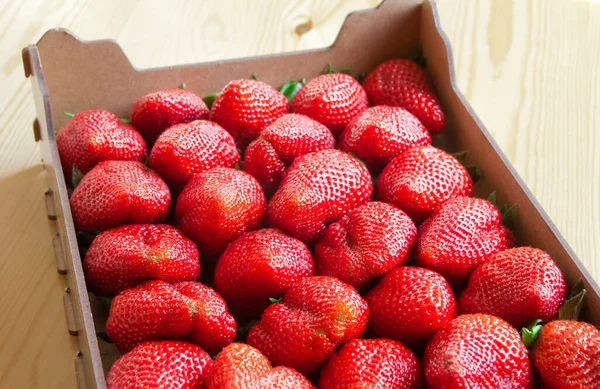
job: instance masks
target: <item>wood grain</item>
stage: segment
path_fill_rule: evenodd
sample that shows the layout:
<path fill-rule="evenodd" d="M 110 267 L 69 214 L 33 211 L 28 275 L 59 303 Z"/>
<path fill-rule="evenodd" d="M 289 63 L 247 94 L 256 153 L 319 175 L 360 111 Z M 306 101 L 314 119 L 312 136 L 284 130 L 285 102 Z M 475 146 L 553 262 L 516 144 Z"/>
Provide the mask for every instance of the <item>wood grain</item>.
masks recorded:
<path fill-rule="evenodd" d="M 2 0 L 0 4 L 0 181 L 0 246 L 4 250 L 0 262 L 0 301 L 4 316 L 0 323 L 0 388 L 76 388 L 73 361 L 77 351 L 74 339 L 67 334 L 61 298 L 65 284 L 56 273 L 51 239 L 53 232 L 42 202 L 44 175 L 39 163 L 39 150 L 33 139 L 31 126 L 35 113 L 28 83 L 23 76 L 20 51 L 25 45 L 37 41 L 47 29 L 59 26 L 68 28 L 84 39 L 116 38 L 136 66 L 142 68 L 321 47 L 332 43 L 346 15 L 353 10 L 376 6 L 380 0 L 294 1 L 263 0 L 171 1 L 148 0 L 99 2 L 70 0 L 54 1 L 32 0 L 18 2 Z M 443 27 L 452 42 L 459 86 L 536 196 L 577 253 L 597 279 L 600 275 L 600 264 L 595 257 L 600 251 L 600 78 L 597 70 L 600 64 L 600 24 L 600 3 L 592 0 L 438 0 Z"/>

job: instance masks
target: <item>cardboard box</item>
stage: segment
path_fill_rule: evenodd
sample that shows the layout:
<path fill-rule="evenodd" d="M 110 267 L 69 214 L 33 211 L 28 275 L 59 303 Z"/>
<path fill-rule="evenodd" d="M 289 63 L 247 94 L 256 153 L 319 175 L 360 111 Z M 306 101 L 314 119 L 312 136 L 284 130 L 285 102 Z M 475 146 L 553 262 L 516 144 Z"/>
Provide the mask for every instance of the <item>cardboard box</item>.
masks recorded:
<path fill-rule="evenodd" d="M 335 68 L 351 68 L 355 75 L 372 69 L 378 64 L 393 57 L 411 57 L 421 48 L 428 64 L 426 69 L 435 87 L 448 119 L 447 129 L 435 144 L 450 151 L 469 150 L 468 162 L 477 164 L 484 174 L 476 186 L 476 195 L 485 197 L 494 189 L 500 202 L 518 204 L 514 231 L 520 245 L 529 245 L 543 249 L 551 255 L 565 274 L 570 286 L 582 278 L 588 293 L 584 312 L 588 321 L 600 325 L 600 289 L 564 240 L 531 194 L 456 87 L 451 50 L 447 39 L 440 28 L 436 7 L 432 1 L 404 0 L 387 0 L 377 9 L 358 12 L 348 16 L 334 44 L 329 48 L 274 55 L 146 70 L 135 69 L 115 41 L 83 42 L 67 31 L 58 29 L 47 32 L 38 43 L 22 50 L 25 75 L 31 79 L 37 112 L 33 127 L 35 139 L 40 142 L 43 161 L 47 174 L 48 190 L 45 195 L 49 219 L 56 220 L 57 234 L 54 239 L 58 271 L 66 277 L 69 286 L 65 292 L 64 299 L 70 334 L 78 337 L 80 352 L 74 360 L 80 388 L 105 388 L 104 373 L 119 355 L 114 347 L 97 339 L 96 332 L 103 329 L 107 310 L 87 293 L 68 196 L 56 146 L 54 133 L 69 119 L 62 113 L 104 108 L 126 118 L 134 100 L 145 94 L 186 83 L 189 90 L 202 96 L 218 92 L 229 80 L 248 77 L 254 73 L 260 73 L 260 79 L 276 87 L 290 80 L 316 77 L 329 63 Z"/>

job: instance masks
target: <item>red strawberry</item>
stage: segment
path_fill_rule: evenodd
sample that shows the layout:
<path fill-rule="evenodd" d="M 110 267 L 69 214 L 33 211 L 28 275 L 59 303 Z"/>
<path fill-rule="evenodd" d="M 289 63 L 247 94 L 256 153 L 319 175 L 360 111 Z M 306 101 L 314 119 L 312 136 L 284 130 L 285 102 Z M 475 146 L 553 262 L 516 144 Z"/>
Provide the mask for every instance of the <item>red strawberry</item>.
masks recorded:
<path fill-rule="evenodd" d="M 123 354 L 144 341 L 168 339 L 185 339 L 197 344 L 210 353 L 216 353 L 233 341 L 236 335 L 236 324 L 233 318 L 228 312 L 225 302 L 215 291 L 200 283 L 191 281 L 173 284 L 163 281 L 156 280 L 143 283 L 136 288 L 128 289 L 118 294 L 112 301 L 106 327 L 107 334 Z"/>
<path fill-rule="evenodd" d="M 319 389 L 344 389 L 377 388 L 422 389 L 422 374 L 419 361 L 411 351 L 399 342 L 387 339 L 352 339 L 345 345 L 330 359 L 321 372 L 319 382 Z"/>
<path fill-rule="evenodd" d="M 466 197 L 459 197 L 448 201 L 434 214 L 421 225 L 419 229 L 416 251 L 416 258 L 419 265 L 441 273 L 450 283 L 457 286 L 466 282 L 471 273 L 481 264 L 497 253 L 512 247 L 514 243 L 514 238 L 510 230 L 503 226 L 500 213 L 496 207 L 488 201 L 483 199 Z"/>
<path fill-rule="evenodd" d="M 436 333 L 450 322 L 456 315 L 456 302 L 450 286 L 442 276 L 432 271 L 416 267 L 401 267 L 394 270 L 381 279 L 365 298 L 369 306 L 370 314 L 369 329 L 375 336 L 389 338 L 398 340 L 405 344 L 418 349 L 422 346 Z"/>
<path fill-rule="evenodd" d="M 473 188 L 472 179 L 462 164 L 451 155 L 432 146 L 421 146 L 410 149 L 392 160 L 385 168 L 379 177 L 377 183 L 377 195 L 380 200 L 393 204 L 403 210 L 416 221 L 420 222 L 430 216 L 445 202 L 450 199 L 461 196 L 471 196 Z"/>
<path fill-rule="evenodd" d="M 114 295 L 145 280 L 156 279 L 172 282 L 192 281 L 198 279 L 200 275 L 199 253 L 195 245 L 174 227 L 167 225 L 137 224 L 123 226 L 103 232 L 95 237 L 85 256 L 84 263 L 87 284 L 91 290 L 100 295 Z"/>
<path fill-rule="evenodd" d="M 161 179 L 159 175 L 140 162 L 134 161 L 106 161 L 99 164 L 83 177 L 80 183 L 75 189 L 70 199 L 71 210 L 76 229 L 81 231 L 96 232 L 116 227 L 125 224 L 159 223 L 166 220 L 169 214 L 171 203 L 171 195 L 167 184 Z"/>
<path fill-rule="evenodd" d="M 351 121 L 342 133 L 339 142 L 339 147 L 342 151 L 354 153 L 358 157 L 367 165 L 372 172 L 379 172 L 395 157 L 412 147 L 431 144 L 431 137 L 426 129 L 417 118 L 403 108 L 387 106 L 375 106 L 368 109 Z"/>
<path fill-rule="evenodd" d="M 564 302 L 567 295 L 567 287 L 563 274 L 548 254 L 541 250 L 529 247 L 519 247 L 497 253 L 474 271 L 469 280 L 467 287 L 458 300 L 460 313 L 488 313 L 499 317 L 507 321 L 516 328 L 524 327 L 537 319 L 547 322 L 558 317 L 559 310 Z"/>
<path fill-rule="evenodd" d="M 106 381 L 108 389 L 137 389 L 141 388 L 164 389 L 180 388 L 191 389 L 200 389 L 213 364 L 213 362 L 208 354 L 196 345 L 180 341 L 155 341 L 141 344 L 117 360 L 109 370 Z"/>
<path fill-rule="evenodd" d="M 284 95 L 266 83 L 256 80 L 234 80 L 225 86 L 213 103 L 209 119 L 217 123 L 227 130 L 233 137 L 238 145 L 243 148 L 250 142 L 258 137 L 263 129 L 272 123 L 278 118 L 289 111 L 289 102 Z"/>
<path fill-rule="evenodd" d="M 429 387 L 450 389 L 459 388 L 484 388 L 527 389 L 533 387 L 533 376 L 527 350 L 520 338 L 519 333 L 505 321 L 493 316 L 484 314 L 460 315 L 436 334 L 428 344 L 425 353 L 424 362 L 426 383 Z"/>
<path fill-rule="evenodd" d="M 404 59 L 392 59 L 381 64 L 367 76 L 363 84 L 365 90 L 372 105 L 381 105 L 398 106 L 406 109 L 418 118 L 427 128 L 431 134 L 436 134 L 442 131 L 445 125 L 445 116 L 425 72 L 415 62 Z"/>
<path fill-rule="evenodd" d="M 185 123 L 201 119 L 207 119 L 209 115 L 209 110 L 202 98 L 189 91 L 179 88 L 175 88 L 152 93 L 144 96 L 135 101 L 131 110 L 131 122 L 144 136 L 152 144 L 164 130 L 176 124 Z"/>
<path fill-rule="evenodd" d="M 268 359 L 255 348 L 245 344 L 233 343 L 222 350 L 217 357 L 211 370 L 206 379 L 205 389 L 314 389 L 313 385 L 297 371 L 288 367 L 280 366 L 273 368 Z"/>
<path fill-rule="evenodd" d="M 310 252 L 302 242 L 286 235 L 275 229 L 264 229 L 257 231 L 249 232 L 230 244 L 218 260 L 214 277 L 215 288 L 227 302 L 231 310 L 236 316 L 246 319 L 259 316 L 270 303 L 270 298 L 280 298 L 295 283 L 301 279 L 314 274 L 314 264 Z"/>
<path fill-rule="evenodd" d="M 347 124 L 355 117 L 361 114 L 368 106 L 368 100 L 366 92 L 356 79 L 346 74 L 340 73 L 332 73 L 319 76 L 311 80 L 296 93 L 292 100 L 292 111 L 310 117 L 327 126 L 335 136 L 339 135 Z"/>
<path fill-rule="evenodd" d="M 377 277 L 384 275 L 396 267 L 404 264 L 408 261 L 416 239 L 417 229 L 413 222 L 404 212 L 389 204 L 380 202 L 368 202 L 352 210 L 342 218 L 328 227 L 324 235 L 315 246 L 315 261 L 318 274 L 333 276 L 357 288 L 361 288 Z"/>
<path fill-rule="evenodd" d="M 551 321 L 543 327 L 531 353 L 532 360 L 546 389 L 595 389 L 600 388 L 600 330 L 588 323 L 565 320 Z"/>
<path fill-rule="evenodd" d="M 285 295 L 281 303 L 274 304 L 265 310 L 259 322 L 251 328 L 248 337 L 248 344 L 259 349 L 273 364 L 291 367 L 306 375 L 312 375 L 332 356 L 336 348 L 350 340 L 361 336 L 366 328 L 369 313 L 367 304 L 353 288 L 333 277 L 315 276 L 304 278 L 292 286 Z"/>
<path fill-rule="evenodd" d="M 143 162 L 146 158 L 147 150 L 146 144 L 143 138 L 132 126 L 122 123 L 117 116 L 107 110 L 94 110 L 78 113 L 60 129 L 56 138 L 57 146 L 66 183 L 72 185 L 72 173 L 75 168 L 85 174 L 100 162 L 110 160 L 127 160 Z"/>
<path fill-rule="evenodd" d="M 261 184 L 267 193 L 273 193 L 277 187 L 286 168 L 298 157 L 307 153 L 335 147 L 335 139 L 329 130 L 323 125 L 307 116 L 295 114 L 285 114 L 263 130 L 259 138 L 252 142 L 245 151 L 244 158 L 244 170 L 254 176 Z"/>
<path fill-rule="evenodd" d="M 357 206 L 370 200 L 373 194 L 373 186 L 371 178 L 366 168 L 355 158 L 338 150 L 330 149 L 307 154 L 297 158 L 292 164 L 284 176 L 280 186 L 269 204 L 268 215 L 271 226 L 281 229 L 285 233 L 303 241 L 311 246 L 325 230 L 328 224 L 335 221 Z"/>
<path fill-rule="evenodd" d="M 197 174 L 190 181 L 179 196 L 176 206 L 176 216 L 182 231 L 197 243 L 203 256 L 214 260 L 221 254 L 228 244 L 236 239 L 246 232 L 259 228 L 264 218 L 266 210 L 266 198 L 259 183 L 250 175 L 244 172 L 231 168 L 219 167 Z"/>

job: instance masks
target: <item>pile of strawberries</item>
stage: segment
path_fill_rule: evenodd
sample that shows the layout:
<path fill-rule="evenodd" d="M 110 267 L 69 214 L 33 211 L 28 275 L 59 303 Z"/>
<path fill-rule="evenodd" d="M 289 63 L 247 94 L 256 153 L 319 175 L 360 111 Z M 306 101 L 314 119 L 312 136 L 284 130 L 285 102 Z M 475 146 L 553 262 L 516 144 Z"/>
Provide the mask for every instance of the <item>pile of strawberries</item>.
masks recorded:
<path fill-rule="evenodd" d="M 230 81 L 218 95 L 203 99 L 183 88 L 161 91 L 139 98 L 132 107 L 130 124 L 104 109 L 77 113 L 59 132 L 56 139 L 66 180 L 74 186 L 70 201 L 73 220 L 81 236 L 93 235 L 83 261 L 89 291 L 111 301 L 105 333 L 122 353 L 106 377 L 109 389 L 138 388 L 322 388 L 530 388 L 534 387 L 600 389 L 600 330 L 576 318 L 585 292 L 575 285 L 570 297 L 564 275 L 545 251 L 529 247 L 515 247 L 515 237 L 505 224 L 507 208 L 472 196 L 474 180 L 458 158 L 430 144 L 445 127 L 445 116 L 424 71 L 414 62 L 395 58 L 380 65 L 360 83 L 348 74 L 331 72 L 307 81 L 287 83 L 280 91 L 256 79 Z"/>

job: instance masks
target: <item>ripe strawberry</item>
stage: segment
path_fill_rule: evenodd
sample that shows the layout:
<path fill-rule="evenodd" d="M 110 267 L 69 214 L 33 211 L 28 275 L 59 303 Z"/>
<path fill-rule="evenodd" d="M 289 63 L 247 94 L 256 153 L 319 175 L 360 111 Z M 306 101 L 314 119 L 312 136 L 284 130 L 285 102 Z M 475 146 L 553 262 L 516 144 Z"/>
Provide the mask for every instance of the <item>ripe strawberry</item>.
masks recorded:
<path fill-rule="evenodd" d="M 295 283 L 301 279 L 314 274 L 314 264 L 310 252 L 302 242 L 286 235 L 275 229 L 264 229 L 256 231 L 249 232 L 230 244 L 218 260 L 214 276 L 215 288 L 227 302 L 232 312 L 238 317 L 246 319 L 259 316 L 270 303 L 270 298 L 280 298 Z"/>
<path fill-rule="evenodd" d="M 352 339 L 345 345 L 330 359 L 321 372 L 319 380 L 319 389 L 342 389 L 379 388 L 422 389 L 422 374 L 419 361 L 411 351 L 399 342 L 387 339 Z"/>
<path fill-rule="evenodd" d="M 444 276 L 451 285 L 458 286 L 464 284 L 475 269 L 495 254 L 514 246 L 514 235 L 502 223 L 501 215 L 497 208 L 488 201 L 483 199 L 466 197 L 457 197 L 446 202 L 428 219 L 419 228 L 416 250 L 417 263 L 421 266 L 438 272 Z"/>
<path fill-rule="evenodd" d="M 541 250 L 529 247 L 519 247 L 497 253 L 474 271 L 469 280 L 467 287 L 458 300 L 460 313 L 488 313 L 499 317 L 507 321 L 516 328 L 524 327 L 537 319 L 547 322 L 558 317 L 559 310 L 564 302 L 567 295 L 567 287 L 563 274 L 548 254 Z"/>
<path fill-rule="evenodd" d="M 156 280 L 143 283 L 136 287 L 119 293 L 112 301 L 106 327 L 107 334 L 123 354 L 141 343 L 152 340 L 173 339 L 185 339 L 200 346 L 209 353 L 216 353 L 233 341 L 236 335 L 236 322 L 228 312 L 225 302 L 215 291 L 200 283 L 191 281 L 173 284 L 163 281 Z"/>
<path fill-rule="evenodd" d="M 394 339 L 416 349 L 420 348 L 436 333 L 447 325 L 456 315 L 456 302 L 450 286 L 442 276 L 430 270 L 416 267 L 401 267 L 392 271 L 379 281 L 376 285 L 365 297 L 370 311 L 369 330 L 376 336 Z"/>
<path fill-rule="evenodd" d="M 356 79 L 346 74 L 340 73 L 331 73 L 321 75 L 311 80 L 296 93 L 292 100 L 292 112 L 305 115 L 314 119 L 328 127 L 335 136 L 339 135 L 347 124 L 355 117 L 361 114 L 368 106 L 368 100 L 366 92 Z"/>
<path fill-rule="evenodd" d="M 367 76 L 363 84 L 365 90 L 372 105 L 381 105 L 398 106 L 406 109 L 418 118 L 427 128 L 432 135 L 441 132 L 445 125 L 445 116 L 425 72 L 415 62 L 404 59 L 392 59 L 381 64 Z"/>
<path fill-rule="evenodd" d="M 416 240 L 417 228 L 409 217 L 402 211 L 390 204 L 379 202 L 368 202 L 352 210 L 338 221 L 330 225 L 315 247 L 315 261 L 318 274 L 336 277 L 358 289 L 362 288 L 372 280 L 387 273 L 396 267 L 405 264 L 408 260 Z"/>
<path fill-rule="evenodd" d="M 367 165 L 372 172 L 378 173 L 395 157 L 413 147 L 431 144 L 431 137 L 426 129 L 417 118 L 403 108 L 387 106 L 375 106 L 368 109 L 351 121 L 342 133 L 339 142 L 339 147 L 342 151 L 354 153 L 358 157 Z"/>
<path fill-rule="evenodd" d="M 285 295 L 281 303 L 274 304 L 265 310 L 259 322 L 251 328 L 248 337 L 248 344 L 259 349 L 274 365 L 283 365 L 296 369 L 301 373 L 309 376 L 315 373 L 334 353 L 336 348 L 350 340 L 361 336 L 366 328 L 369 313 L 367 304 L 353 288 L 333 277 L 315 276 L 304 278 L 292 286 Z"/>
<path fill-rule="evenodd" d="M 176 206 L 176 217 L 183 232 L 197 243 L 204 258 L 215 260 L 224 250 L 228 244 L 236 239 L 246 232 L 259 228 L 264 218 L 266 210 L 266 198 L 259 183 L 249 174 L 232 168 L 219 167 L 195 175 L 186 186 L 178 198 Z"/>
<path fill-rule="evenodd" d="M 201 388 L 207 374 L 211 369 L 213 362 L 208 354 L 196 345 L 180 341 L 154 341 L 141 344 L 128 353 L 119 358 L 110 369 L 107 376 L 107 389 L 137 389 L 141 388 L 164 389 L 180 388 L 193 389 Z"/>
<path fill-rule="evenodd" d="M 267 193 L 273 193 L 278 186 L 285 169 L 292 163 L 295 158 L 308 153 L 325 149 L 331 149 L 335 147 L 335 139 L 329 130 L 323 125 L 307 116 L 295 114 L 285 114 L 263 130 L 259 138 L 253 141 L 246 150 L 244 156 L 244 170 L 254 176 L 261 184 Z"/>
<path fill-rule="evenodd" d="M 357 206 L 370 200 L 373 194 L 373 186 L 371 178 L 366 168 L 355 158 L 338 150 L 330 149 L 307 154 L 297 158 L 292 164 L 284 176 L 278 190 L 270 202 L 268 212 L 269 221 L 271 226 L 280 229 L 285 233 L 301 240 L 308 245 L 312 245 L 325 230 L 328 224 L 335 221 Z"/>
<path fill-rule="evenodd" d="M 239 147 L 243 148 L 259 136 L 262 130 L 281 116 L 289 111 L 289 102 L 284 95 L 266 83 L 256 80 L 234 80 L 225 86 L 213 103 L 209 119 L 219 124 L 231 134 Z"/>
<path fill-rule="evenodd" d="M 445 202 L 450 199 L 461 196 L 471 196 L 473 188 L 472 179 L 462 164 L 451 155 L 432 146 L 427 145 L 410 149 L 392 160 L 385 168 L 379 177 L 377 183 L 377 195 L 380 200 L 393 204 L 406 212 L 413 220 L 420 222 L 430 216 Z"/>
<path fill-rule="evenodd" d="M 156 279 L 172 282 L 193 281 L 198 279 L 200 275 L 199 253 L 193 242 L 188 239 L 177 229 L 168 225 L 137 224 L 123 226 L 103 232 L 95 237 L 85 256 L 84 263 L 87 284 L 91 290 L 100 295 L 114 295 L 145 280 Z"/>
<path fill-rule="evenodd" d="M 151 145 L 165 129 L 177 124 L 186 123 L 196 120 L 208 119 L 209 113 L 208 108 L 202 98 L 189 91 L 179 88 L 175 88 L 152 93 L 144 96 L 135 101 L 131 110 L 131 124 L 141 132 Z"/>
<path fill-rule="evenodd" d="M 206 378 L 205 389 L 314 389 L 313 385 L 303 376 L 295 370 L 285 366 L 272 367 L 268 359 L 255 348 L 243 343 L 233 343 L 222 350 L 218 355 L 210 372 Z"/>
<path fill-rule="evenodd" d="M 591 324 L 577 321 L 563 320 L 549 322 L 543 327 L 531 353 L 533 362 L 546 389 L 595 389 L 600 387 L 600 331 Z"/>
<path fill-rule="evenodd" d="M 171 195 L 167 184 L 161 179 L 159 175 L 140 162 L 134 161 L 106 161 L 99 164 L 83 177 L 80 183 L 75 189 L 70 199 L 71 209 L 76 230 L 90 232 L 97 232 L 126 224 L 160 223 L 166 220 L 169 214 L 171 203 Z"/>
<path fill-rule="evenodd" d="M 83 111 L 76 115 L 59 130 L 56 141 L 65 180 L 68 185 L 72 185 L 72 171 L 76 169 L 85 174 L 100 162 L 110 160 L 127 160 L 143 162 L 146 158 L 147 150 L 146 144 L 143 138 L 132 126 L 122 123 L 117 116 L 106 110 Z"/>
<path fill-rule="evenodd" d="M 528 389 L 533 387 L 533 376 L 527 350 L 520 338 L 519 333 L 505 321 L 494 316 L 483 314 L 461 315 L 456 318 L 434 336 L 428 344 L 425 353 L 424 362 L 426 383 L 429 387 L 450 389 L 457 388 L 483 388 Z"/>

